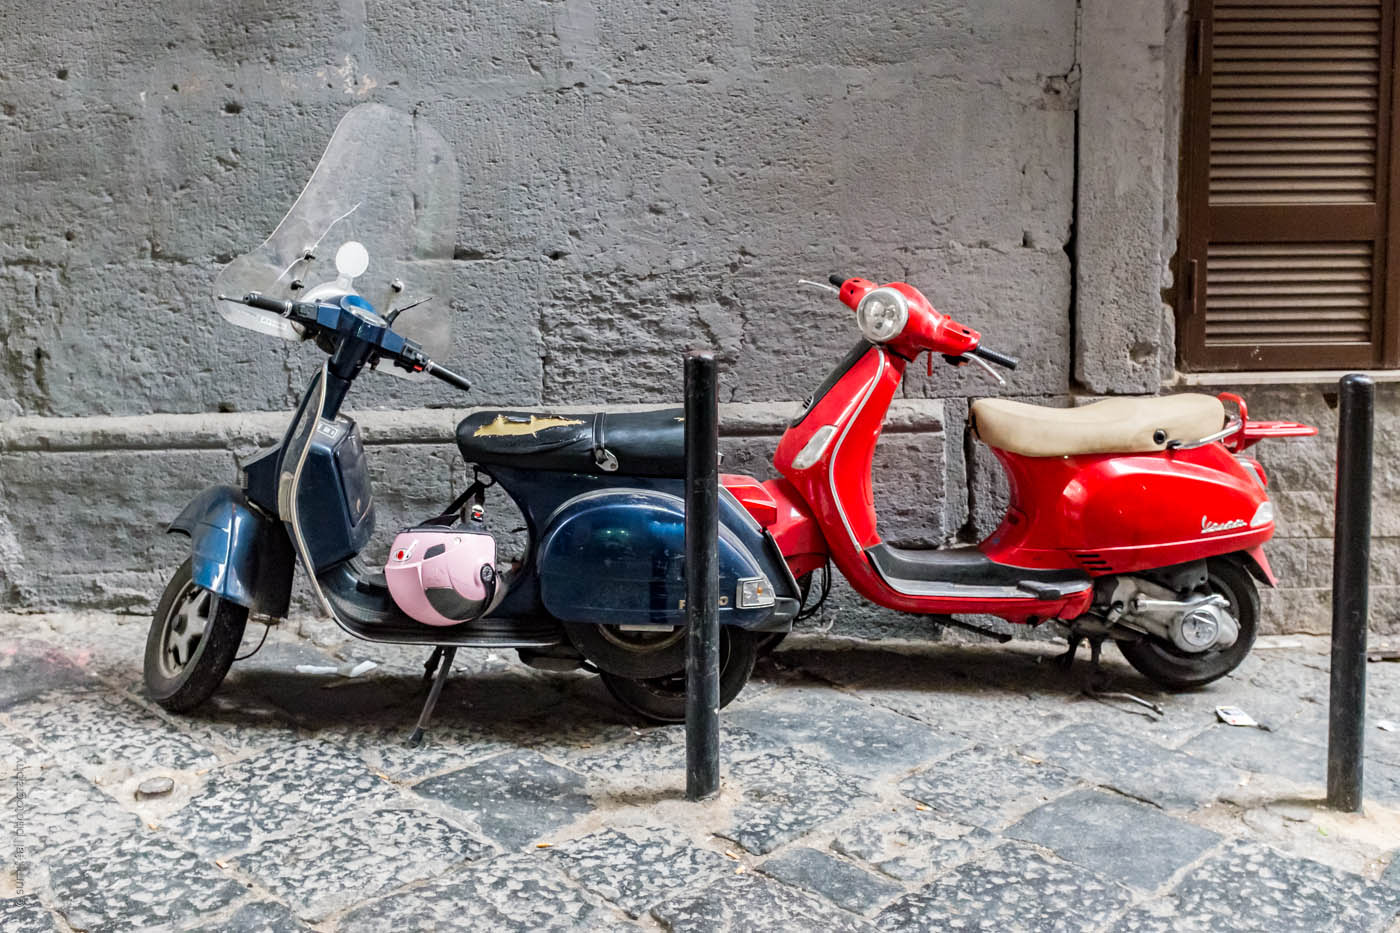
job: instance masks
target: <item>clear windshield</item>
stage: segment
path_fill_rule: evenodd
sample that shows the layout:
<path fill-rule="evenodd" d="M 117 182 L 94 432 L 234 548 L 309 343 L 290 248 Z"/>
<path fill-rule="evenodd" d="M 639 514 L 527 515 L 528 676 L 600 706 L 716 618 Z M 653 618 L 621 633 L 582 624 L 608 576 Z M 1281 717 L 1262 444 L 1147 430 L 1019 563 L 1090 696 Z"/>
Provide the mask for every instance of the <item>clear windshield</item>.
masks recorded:
<path fill-rule="evenodd" d="M 296 340 L 297 329 L 276 314 L 217 299 L 218 295 L 240 296 L 255 291 L 272 297 L 299 299 L 353 291 L 368 300 L 380 314 L 432 298 L 397 319 L 394 329 L 419 342 L 430 357 L 448 359 L 453 338 L 450 311 L 451 266 L 456 230 L 458 199 L 455 156 L 440 134 L 424 120 L 379 104 L 363 104 L 345 114 L 303 192 L 269 238 L 260 247 L 232 261 L 214 280 L 214 297 L 219 312 L 233 323 L 268 334 Z M 370 258 L 366 271 L 351 281 L 339 278 L 334 261 L 339 246 L 352 240 L 364 245 Z"/>

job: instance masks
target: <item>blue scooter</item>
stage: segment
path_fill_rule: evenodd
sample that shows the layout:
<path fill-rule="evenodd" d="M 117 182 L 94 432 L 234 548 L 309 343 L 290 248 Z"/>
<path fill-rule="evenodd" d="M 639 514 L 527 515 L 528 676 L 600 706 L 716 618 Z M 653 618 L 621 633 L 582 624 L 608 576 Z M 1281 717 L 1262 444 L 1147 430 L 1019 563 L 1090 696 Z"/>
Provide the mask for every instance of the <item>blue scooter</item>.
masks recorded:
<path fill-rule="evenodd" d="M 413 738 L 419 741 L 459 647 L 516 648 L 525 663 L 550 670 L 595 669 L 619 702 L 648 719 L 667 723 L 684 719 L 684 471 L 682 410 L 589 415 L 479 410 L 457 426 L 457 445 L 477 479 L 437 520 L 479 508 L 485 487 L 497 482 L 524 514 L 529 539 L 522 558 L 498 572 L 493 600 L 480 618 L 448 626 L 417 622 L 394 604 L 381 567 L 362 559 L 374 529 L 375 510 L 364 446 L 356 423 L 340 410 L 353 384 L 368 368 L 432 377 L 466 391 L 468 381 L 432 359 L 451 327 L 417 310 L 398 325 L 398 315 L 427 301 L 433 285 L 447 284 L 456 226 L 455 166 L 445 142 L 420 119 L 371 103 L 347 113 L 300 198 L 263 246 L 227 266 L 215 281 L 216 304 L 226 319 L 264 333 L 311 341 L 328 355 L 308 383 L 281 442 L 243 463 L 238 485 L 213 485 L 195 497 L 168 528 L 191 540 L 191 556 L 171 578 L 154 614 L 145 654 L 145 680 L 150 696 L 170 711 L 187 711 L 212 695 L 234 660 L 249 612 L 276 619 L 288 613 L 294 568 L 299 562 L 322 609 L 351 635 L 373 641 L 434 647 L 425 669 L 433 684 Z M 732 495 L 720 491 L 721 704 L 730 702 L 748 680 L 762 639 L 789 630 L 803 596 L 772 538 Z M 335 277 L 312 287 L 324 262 L 323 243 L 334 237 Z"/>

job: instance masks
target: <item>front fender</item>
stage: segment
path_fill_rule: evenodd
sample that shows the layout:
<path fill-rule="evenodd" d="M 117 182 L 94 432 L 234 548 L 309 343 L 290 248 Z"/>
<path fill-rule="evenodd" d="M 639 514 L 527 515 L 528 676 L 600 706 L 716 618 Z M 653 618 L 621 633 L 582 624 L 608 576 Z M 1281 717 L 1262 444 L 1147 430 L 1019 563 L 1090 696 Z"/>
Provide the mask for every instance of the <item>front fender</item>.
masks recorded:
<path fill-rule="evenodd" d="M 206 489 L 193 499 L 167 528 L 167 533 L 181 533 L 190 538 L 193 582 L 220 597 L 260 613 L 275 617 L 284 617 L 289 605 L 294 556 L 287 534 L 281 522 L 267 517 L 250 504 L 242 490 L 230 485 L 216 485 Z"/>

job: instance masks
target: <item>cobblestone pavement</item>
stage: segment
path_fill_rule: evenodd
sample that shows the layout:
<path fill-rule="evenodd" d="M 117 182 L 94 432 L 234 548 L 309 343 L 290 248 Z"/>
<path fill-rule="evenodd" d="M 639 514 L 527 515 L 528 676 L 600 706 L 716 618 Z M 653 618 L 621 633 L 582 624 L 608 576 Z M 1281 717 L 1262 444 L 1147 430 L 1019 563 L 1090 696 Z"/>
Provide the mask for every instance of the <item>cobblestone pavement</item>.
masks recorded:
<path fill-rule="evenodd" d="M 1052 660 L 1058 644 L 886 646 L 805 638 L 775 655 L 724 716 L 722 796 L 701 806 L 683 802 L 684 734 L 631 722 L 590 675 L 532 672 L 506 652 L 463 651 L 424 748 L 403 745 L 421 699 L 421 652 L 344 641 L 320 622 L 276 628 L 259 654 L 239 663 L 213 702 L 189 716 L 169 716 L 142 697 L 140 669 L 145 620 L 104 615 L 0 616 L 0 930 L 568 930 L 1400 930 L 1400 864 L 1388 864 L 1400 839 L 1400 733 L 1379 730 L 1377 721 L 1400 721 L 1400 664 L 1370 664 L 1366 816 L 1339 815 L 1317 807 L 1325 770 L 1327 659 L 1322 639 L 1266 639 L 1236 675 L 1202 692 L 1168 696 L 1152 689 L 1109 650 L 1113 687 L 1163 704 L 1161 719 L 1127 700 L 1088 698 Z M 295 672 L 296 664 L 330 665 L 370 658 L 381 666 L 357 679 Z M 1245 708 L 1269 731 L 1219 725 L 1213 711 L 1221 703 Z M 170 796 L 138 801 L 135 786 L 155 774 L 174 778 Z"/>

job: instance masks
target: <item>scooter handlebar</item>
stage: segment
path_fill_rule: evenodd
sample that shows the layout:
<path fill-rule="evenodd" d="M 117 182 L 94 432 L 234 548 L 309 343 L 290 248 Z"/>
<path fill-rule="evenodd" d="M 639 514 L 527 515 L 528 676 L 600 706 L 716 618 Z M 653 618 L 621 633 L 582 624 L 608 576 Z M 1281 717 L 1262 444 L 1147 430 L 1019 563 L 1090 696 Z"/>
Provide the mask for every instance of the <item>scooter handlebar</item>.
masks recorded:
<path fill-rule="evenodd" d="M 289 315 L 294 305 L 293 301 L 273 298 L 254 292 L 246 295 L 242 298 L 242 303 L 250 307 L 271 312 L 283 316 Z"/>
<path fill-rule="evenodd" d="M 430 360 L 424 367 L 423 371 L 432 376 L 463 391 L 470 391 L 470 383 L 466 378 Z"/>
<path fill-rule="evenodd" d="M 1017 358 L 980 346 L 970 351 L 975 355 L 989 361 L 1008 369 L 1013 370 L 1017 367 L 1018 362 Z"/>

